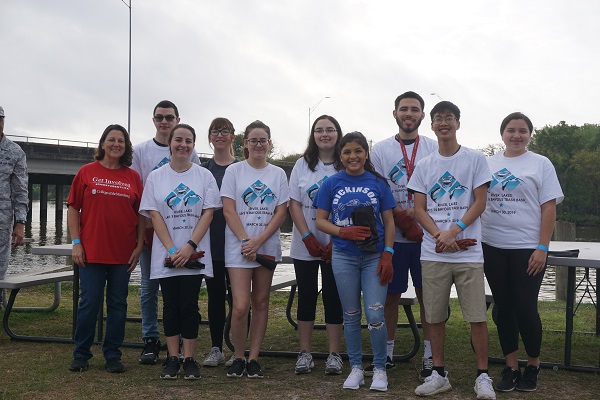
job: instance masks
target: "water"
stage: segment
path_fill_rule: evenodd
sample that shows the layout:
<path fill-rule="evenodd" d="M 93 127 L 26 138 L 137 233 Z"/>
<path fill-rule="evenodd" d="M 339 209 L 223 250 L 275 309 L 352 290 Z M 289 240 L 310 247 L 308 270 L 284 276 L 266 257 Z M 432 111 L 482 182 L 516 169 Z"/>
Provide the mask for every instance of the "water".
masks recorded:
<path fill-rule="evenodd" d="M 39 213 L 40 205 L 39 201 L 34 201 L 32 205 L 32 223 L 26 227 L 26 238 L 32 238 L 31 242 L 12 250 L 9 266 L 8 274 L 21 272 L 55 266 L 66 265 L 65 257 L 57 256 L 40 256 L 31 254 L 31 246 L 60 244 L 67 243 L 66 208 L 63 212 L 64 218 L 61 224 L 55 223 L 55 206 L 53 202 L 48 202 L 48 220 L 44 223 L 40 222 Z M 546 271 L 539 297 L 546 300 L 555 300 L 555 295 L 554 291 L 555 275 L 554 267 L 549 266 Z M 600 241 L 600 227 L 584 227 L 577 229 L 577 241 Z M 283 254 L 288 254 L 291 240 L 290 225 L 285 223 L 283 229 L 288 232 L 281 232 Z M 279 265 L 275 272 L 275 276 L 282 276 L 294 274 L 294 269 L 292 265 Z M 131 284 L 139 284 L 140 280 L 139 266 L 131 275 Z M 580 282 L 584 275 L 584 269 L 578 268 L 576 282 Z M 590 281 L 595 284 L 596 280 L 596 270 L 590 268 Z M 577 290 L 579 300 L 584 293 L 586 287 L 584 283 Z M 591 302 L 590 296 L 585 296 L 583 302 Z"/>

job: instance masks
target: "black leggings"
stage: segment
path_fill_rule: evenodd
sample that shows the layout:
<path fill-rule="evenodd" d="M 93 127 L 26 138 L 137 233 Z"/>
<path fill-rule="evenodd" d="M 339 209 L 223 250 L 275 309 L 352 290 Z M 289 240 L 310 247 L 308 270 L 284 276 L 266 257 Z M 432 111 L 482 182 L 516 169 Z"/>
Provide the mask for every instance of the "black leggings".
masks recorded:
<path fill-rule="evenodd" d="M 483 243 L 484 265 L 484 271 L 489 285 L 492 292 L 497 313 L 496 322 L 500 344 L 505 356 L 518 350 L 519 332 L 527 354 L 531 358 L 539 358 L 542 338 L 542 326 L 537 307 L 538 297 L 545 269 L 533 277 L 527 274 L 528 262 L 531 255 L 535 249 L 500 249 Z"/>
<path fill-rule="evenodd" d="M 343 320 L 342 308 L 337 289 L 332 269 L 331 263 L 325 263 L 319 260 L 313 261 L 308 261 L 293 259 L 298 289 L 298 302 L 297 317 L 298 321 L 315 321 L 316 317 L 316 308 L 318 293 L 318 278 L 319 266 L 321 267 L 322 287 L 322 293 L 325 316 L 325 322 L 329 324 L 341 324 Z"/>
<path fill-rule="evenodd" d="M 208 316 L 212 347 L 217 347 L 222 351 L 224 332 L 224 327 L 226 319 L 226 279 L 228 279 L 224 261 L 217 261 L 213 260 L 213 278 L 206 279 L 206 283 L 208 296 Z"/>
<path fill-rule="evenodd" d="M 199 323 L 198 301 L 199 297 L 199 292 L 202 280 L 202 275 L 179 275 L 172 277 L 159 279 L 160 284 L 163 296 L 163 318 L 164 334 L 168 337 L 180 335 L 186 339 L 195 339 L 198 337 Z"/>

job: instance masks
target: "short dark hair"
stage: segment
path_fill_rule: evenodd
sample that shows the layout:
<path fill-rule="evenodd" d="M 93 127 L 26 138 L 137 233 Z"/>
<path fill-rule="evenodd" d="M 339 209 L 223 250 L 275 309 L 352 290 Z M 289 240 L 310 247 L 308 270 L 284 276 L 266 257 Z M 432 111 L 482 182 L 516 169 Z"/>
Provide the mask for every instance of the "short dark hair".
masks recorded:
<path fill-rule="evenodd" d="M 168 138 L 168 144 L 170 145 L 171 142 L 174 135 L 174 133 L 177 129 L 182 128 L 189 130 L 192 134 L 194 143 L 196 142 L 196 133 L 194 128 L 187 124 L 181 124 L 181 123 L 174 126 L 171 131 Z"/>
<path fill-rule="evenodd" d="M 517 120 L 521 119 L 525 121 L 529 129 L 530 135 L 533 131 L 533 125 L 530 119 L 524 114 L 520 112 L 513 112 L 504 118 L 501 124 L 500 129 L 500 134 L 502 135 L 507 126 L 509 122 L 513 120 Z"/>
<path fill-rule="evenodd" d="M 367 157 L 364 168 L 367 171 L 372 173 L 378 178 L 383 179 L 387 185 L 387 180 L 380 174 L 376 171 L 371 161 L 371 160 L 368 142 L 365 136 L 361 132 L 356 131 L 345 134 L 339 144 L 340 152 L 345 145 L 351 142 L 356 142 L 365 150 Z"/>
<path fill-rule="evenodd" d="M 310 170 L 314 172 L 319 160 L 319 150 L 314 137 L 315 125 L 321 120 L 329 120 L 336 127 L 337 135 L 336 146 L 334 150 L 334 167 L 337 171 L 341 168 L 340 151 L 339 144 L 343 135 L 339 122 L 334 117 L 327 115 L 322 115 L 314 121 L 312 126 L 308 140 L 308 144 L 303 156 L 304 159 L 307 163 Z"/>
<path fill-rule="evenodd" d="M 122 126 L 117 124 L 112 124 L 107 127 L 102 134 L 100 139 L 99 144 L 94 153 L 94 158 L 99 161 L 104 159 L 105 152 L 102 146 L 106 139 L 109 133 L 114 130 L 120 131 L 123 135 L 125 140 L 125 150 L 124 154 L 120 157 L 119 162 L 122 166 L 131 166 L 132 162 L 133 147 L 130 138 L 129 134 L 126 129 Z"/>
<path fill-rule="evenodd" d="M 179 118 L 179 114 L 178 109 L 174 103 L 168 100 L 162 100 L 155 106 L 153 111 L 153 115 L 154 117 L 157 108 L 173 108 L 175 112 L 175 116 L 178 118 Z"/>
<path fill-rule="evenodd" d="M 230 130 L 230 134 L 234 139 L 235 131 L 234 127 L 231 121 L 226 118 L 222 117 L 218 117 L 213 120 L 209 126 L 208 131 L 208 141 L 210 146 L 211 131 L 217 129 L 215 130 L 222 129 L 226 129 Z M 230 150 L 231 155 L 234 155 L 233 146 L 233 140 L 231 144 L 229 151 Z"/>
<path fill-rule="evenodd" d="M 244 139 L 247 139 L 250 131 L 254 129 L 261 129 L 265 130 L 268 135 L 268 138 L 271 139 L 271 135 L 270 128 L 260 120 L 256 120 L 247 126 L 244 131 Z M 249 158 L 249 153 L 248 149 L 244 146 L 243 151 L 244 158 L 247 159 Z"/>
<path fill-rule="evenodd" d="M 456 105 L 449 101 L 441 101 L 434 106 L 430 112 L 430 116 L 433 123 L 434 114 L 445 112 L 453 113 L 455 117 L 458 122 L 460 119 L 460 109 Z"/>
<path fill-rule="evenodd" d="M 395 101 L 395 108 L 393 109 L 397 110 L 400 102 L 402 99 L 409 98 L 417 99 L 419 102 L 421 106 L 421 111 L 425 110 L 424 109 L 425 104 L 423 99 L 420 95 L 415 92 L 411 91 L 408 91 L 398 96 Z"/>

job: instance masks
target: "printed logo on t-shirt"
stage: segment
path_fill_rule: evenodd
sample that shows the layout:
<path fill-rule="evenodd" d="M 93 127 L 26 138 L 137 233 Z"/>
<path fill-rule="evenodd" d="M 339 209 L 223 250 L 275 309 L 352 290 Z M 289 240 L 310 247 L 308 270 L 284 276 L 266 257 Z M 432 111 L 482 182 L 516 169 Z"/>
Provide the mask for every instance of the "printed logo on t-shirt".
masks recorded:
<path fill-rule="evenodd" d="M 388 178 L 395 184 L 398 184 L 398 182 L 406 173 L 406 166 L 404 158 L 402 158 L 391 170 L 388 174 Z"/>
<path fill-rule="evenodd" d="M 467 187 L 462 185 L 452 174 L 446 171 L 428 193 L 429 197 L 436 203 L 441 199 L 447 194 L 448 194 L 450 200 L 454 199 L 455 200 L 461 197 L 468 189 Z"/>
<path fill-rule="evenodd" d="M 169 163 L 169 158 L 167 157 L 165 157 L 152 169 L 155 170 L 163 166 L 164 165 Z"/>
<path fill-rule="evenodd" d="M 365 202 L 361 202 L 357 199 L 352 199 L 345 203 L 337 203 L 337 205 L 333 210 L 333 223 L 337 226 L 348 226 L 353 225 L 353 221 L 349 216 L 343 219 L 340 218 L 340 214 L 348 207 L 355 208 L 361 206 L 370 206 L 374 203 L 370 200 L 366 200 Z"/>
<path fill-rule="evenodd" d="M 328 178 L 328 176 L 324 176 L 323 178 L 314 184 L 309 187 L 306 191 L 307 194 L 311 201 L 314 201 L 314 196 L 315 198 L 316 194 L 324 181 Z M 313 208 L 318 208 L 314 206 L 313 206 Z"/>
<path fill-rule="evenodd" d="M 521 183 L 525 184 L 523 180 L 513 175 L 507 168 L 503 168 L 492 175 L 492 181 L 490 187 L 488 191 L 495 187 L 495 186 L 500 183 L 502 191 L 506 190 L 511 191 L 515 189 Z"/>
<path fill-rule="evenodd" d="M 276 196 L 267 185 L 262 183 L 259 179 L 244 191 L 241 197 L 245 204 L 248 206 L 256 200 L 260 200 L 260 204 L 269 204 L 278 198 Z"/>
<path fill-rule="evenodd" d="M 180 183 L 173 191 L 168 194 L 164 201 L 165 201 L 170 208 L 173 209 L 182 202 L 184 206 L 192 206 L 202 199 L 201 197 L 184 184 Z"/>

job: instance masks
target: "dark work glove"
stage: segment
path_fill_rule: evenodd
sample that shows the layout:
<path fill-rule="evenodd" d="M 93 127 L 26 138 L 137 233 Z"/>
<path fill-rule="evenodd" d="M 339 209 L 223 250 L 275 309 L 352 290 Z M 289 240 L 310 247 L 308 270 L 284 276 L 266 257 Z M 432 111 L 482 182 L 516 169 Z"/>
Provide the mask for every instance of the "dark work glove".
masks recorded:
<path fill-rule="evenodd" d="M 348 240 L 361 241 L 367 238 L 371 235 L 371 231 L 368 227 L 360 226 L 351 226 L 345 227 L 340 228 L 339 233 L 340 238 Z"/>
<path fill-rule="evenodd" d="M 404 235 L 407 240 L 413 241 L 418 243 L 422 242 L 423 232 L 420 226 L 412 216 L 410 216 L 406 210 L 402 210 L 394 213 L 394 221 L 396 226 L 403 231 Z"/>
<path fill-rule="evenodd" d="M 325 249 L 312 233 L 308 233 L 310 234 L 302 239 L 310 255 L 314 257 L 322 257 L 323 253 Z"/>
<path fill-rule="evenodd" d="M 477 244 L 477 240 L 476 239 L 472 239 L 466 238 L 468 239 L 464 239 L 456 240 L 456 244 L 459 246 L 460 250 L 468 250 L 468 248 Z M 441 253 L 442 251 L 443 250 L 439 249 L 436 245 L 436 253 Z"/>
<path fill-rule="evenodd" d="M 204 256 L 205 252 L 203 251 L 197 251 L 199 252 L 192 253 L 189 260 L 186 263 L 185 267 L 191 269 L 204 269 L 205 265 L 197 260 L 201 258 Z M 174 268 L 174 266 L 170 257 L 165 259 L 165 264 L 164 266 L 168 268 Z"/>
<path fill-rule="evenodd" d="M 327 246 L 326 246 L 322 256 L 322 260 L 326 263 L 331 263 L 332 261 L 332 242 L 331 240 Z"/>
<path fill-rule="evenodd" d="M 380 260 L 378 265 L 377 274 L 380 278 L 380 284 L 383 286 L 391 282 L 393 275 L 392 257 L 392 253 L 384 250 L 381 254 Z"/>
<path fill-rule="evenodd" d="M 267 255 L 265 254 L 257 254 L 256 257 L 256 262 L 257 262 L 264 267 L 270 270 L 270 271 L 274 271 L 277 265 L 277 263 L 274 256 Z"/>
<path fill-rule="evenodd" d="M 374 207 L 371 205 L 367 206 L 359 206 L 354 209 L 351 214 L 352 219 L 355 226 L 362 226 L 369 227 L 370 231 L 370 236 L 363 241 L 358 243 L 357 247 L 362 250 L 373 253 L 377 252 L 377 243 L 379 239 L 379 235 L 377 231 Z"/>

